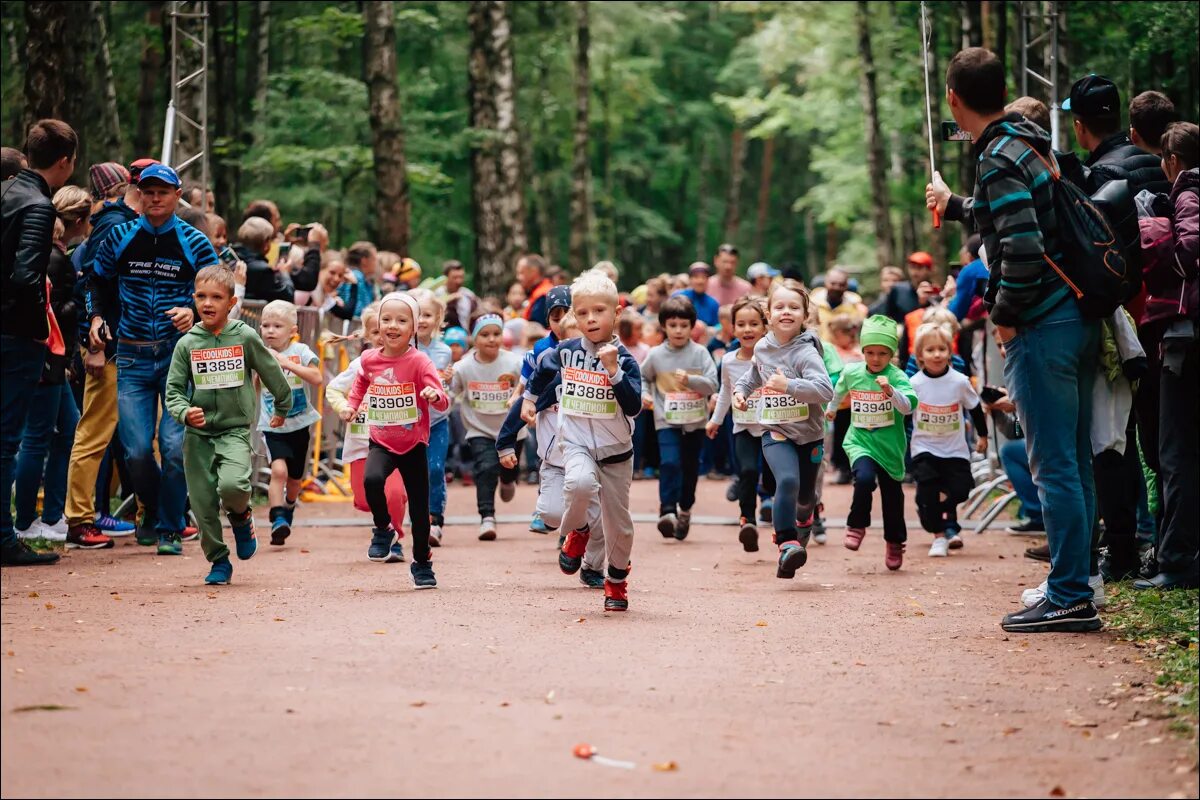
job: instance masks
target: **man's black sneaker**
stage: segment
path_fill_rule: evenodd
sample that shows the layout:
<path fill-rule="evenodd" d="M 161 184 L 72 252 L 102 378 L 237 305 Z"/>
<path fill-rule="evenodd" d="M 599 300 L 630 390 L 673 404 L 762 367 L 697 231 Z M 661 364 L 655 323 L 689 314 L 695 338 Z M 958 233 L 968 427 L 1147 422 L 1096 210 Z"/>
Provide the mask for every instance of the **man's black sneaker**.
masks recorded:
<path fill-rule="evenodd" d="M 0 550 L 0 566 L 23 566 L 46 565 L 56 563 L 61 556 L 56 552 L 39 552 L 34 550 L 23 540 L 19 539 L 12 543 L 5 545 Z"/>
<path fill-rule="evenodd" d="M 728 502 L 737 502 L 740 490 L 740 478 L 735 477 L 730 483 L 726 491 L 726 498 Z"/>
<path fill-rule="evenodd" d="M 1161 572 L 1147 579 L 1139 579 L 1134 581 L 1132 585 L 1134 589 L 1139 590 L 1157 589 L 1162 590 L 1189 589 L 1193 590 L 1200 586 L 1200 582 L 1195 576 L 1182 573 L 1169 573 Z"/>
<path fill-rule="evenodd" d="M 685 540 L 690 530 L 691 510 L 687 511 L 681 511 L 678 513 L 677 522 L 674 533 L 675 539 L 680 541 Z"/>
<path fill-rule="evenodd" d="M 1026 558 L 1047 563 L 1051 560 L 1050 555 L 1049 544 L 1037 547 L 1027 548 L 1024 553 Z"/>
<path fill-rule="evenodd" d="M 410 565 L 410 569 L 416 590 L 436 588 L 437 584 L 431 561 L 426 561 L 422 562 L 414 560 Z"/>
<path fill-rule="evenodd" d="M 1028 533 L 1045 533 L 1045 527 L 1043 522 L 1031 520 L 1027 520 L 1020 524 L 1008 526 L 1005 530 L 1011 533 L 1027 534 Z"/>
<path fill-rule="evenodd" d="M 1094 604 L 1090 599 L 1067 608 L 1062 608 L 1055 605 L 1047 598 L 1043 598 L 1037 605 L 1022 611 L 1006 615 L 1001 624 L 1002 629 L 1009 632 L 1024 633 L 1057 632 L 1087 632 L 1099 630 L 1103 625 Z"/>
<path fill-rule="evenodd" d="M 1104 555 L 1099 560 L 1099 571 L 1105 582 L 1117 582 L 1122 580 L 1135 579 L 1139 577 L 1140 564 L 1135 558 L 1123 559 L 1113 559 L 1108 555 Z"/>
<path fill-rule="evenodd" d="M 779 547 L 779 557 L 777 573 L 777 577 L 783 579 L 793 579 L 797 569 L 803 567 L 807 559 L 806 547 L 795 541 L 783 542 Z"/>
<path fill-rule="evenodd" d="M 580 579 L 583 584 L 590 588 L 603 588 L 605 580 L 603 572 L 584 568 L 580 572 Z"/>
<path fill-rule="evenodd" d="M 397 537 L 394 529 L 390 524 L 386 529 L 372 528 L 372 539 L 368 551 L 368 560 L 384 563 L 388 562 L 391 556 L 390 549 L 393 542 Z"/>

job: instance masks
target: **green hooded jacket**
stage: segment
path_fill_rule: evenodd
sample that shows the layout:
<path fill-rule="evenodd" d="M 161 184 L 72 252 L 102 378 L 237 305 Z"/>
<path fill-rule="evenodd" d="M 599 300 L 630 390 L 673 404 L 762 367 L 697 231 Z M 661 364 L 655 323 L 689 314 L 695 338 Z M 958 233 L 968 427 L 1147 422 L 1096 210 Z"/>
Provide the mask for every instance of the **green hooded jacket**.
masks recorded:
<path fill-rule="evenodd" d="M 283 370 L 253 328 L 238 320 L 230 320 L 217 336 L 198 323 L 179 340 L 174 350 L 166 384 L 165 402 L 168 413 L 194 434 L 213 436 L 235 429 L 249 429 L 258 418 L 259 408 L 257 393 L 250 371 L 257 374 L 274 399 L 275 413 L 285 416 L 292 406 L 292 391 Z M 202 428 L 187 427 L 184 419 L 188 409 L 194 406 L 204 410 L 206 425 Z"/>

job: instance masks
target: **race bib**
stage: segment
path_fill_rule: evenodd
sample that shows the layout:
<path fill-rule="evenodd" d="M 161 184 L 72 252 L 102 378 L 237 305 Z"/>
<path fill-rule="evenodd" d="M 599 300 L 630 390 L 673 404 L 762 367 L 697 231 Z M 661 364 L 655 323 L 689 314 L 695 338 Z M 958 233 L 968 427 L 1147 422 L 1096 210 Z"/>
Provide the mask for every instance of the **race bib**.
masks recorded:
<path fill-rule="evenodd" d="M 403 425 L 414 423 L 418 420 L 419 414 L 416 404 L 416 391 L 414 382 L 396 384 L 373 384 L 368 394 L 367 419 L 368 424 L 384 426 Z"/>
<path fill-rule="evenodd" d="M 883 392 L 861 391 L 851 390 L 850 395 L 851 422 L 854 427 L 866 429 L 877 429 L 891 426 L 895 423 L 892 402 Z"/>
<path fill-rule="evenodd" d="M 756 389 L 746 399 L 747 407 L 745 411 L 740 411 L 735 408 L 732 409 L 733 423 L 741 425 L 754 425 L 759 423 L 760 403 L 761 403 L 762 393 L 760 389 Z"/>
<path fill-rule="evenodd" d="M 191 354 L 191 368 L 195 389 L 220 389 L 240 387 L 245 381 L 245 359 L 242 344 L 233 346 L 194 350 Z"/>
<path fill-rule="evenodd" d="M 347 432 L 347 440 L 364 440 L 368 438 L 369 432 L 369 428 L 367 414 L 367 410 L 362 410 L 350 421 Z"/>
<path fill-rule="evenodd" d="M 669 424 L 682 425 L 706 421 L 707 416 L 706 400 L 701 394 L 691 391 L 682 392 L 669 392 L 665 394 L 664 411 L 665 420 Z"/>
<path fill-rule="evenodd" d="M 562 371 L 562 385 L 563 389 L 560 401 L 560 412 L 568 416 L 601 419 L 612 419 L 617 417 L 617 405 L 608 372 L 597 372 L 581 369 L 564 367 Z"/>
<path fill-rule="evenodd" d="M 304 381 L 300 376 L 293 372 L 287 371 L 287 379 L 290 386 L 294 388 L 304 388 Z M 293 355 L 287 357 L 288 361 L 298 365 L 300 365 L 300 357 Z"/>
<path fill-rule="evenodd" d="M 947 436 L 955 434 L 961 431 L 961 411 L 958 403 L 947 405 L 932 405 L 924 403 L 919 403 L 915 415 L 915 423 L 916 429 L 932 435 Z"/>
<path fill-rule="evenodd" d="M 784 392 L 779 392 L 763 386 L 759 412 L 759 422 L 764 425 L 784 424 L 802 421 L 809 418 L 809 409 L 808 404 L 795 398 Z"/>
<path fill-rule="evenodd" d="M 495 382 L 469 381 L 467 388 L 468 405 L 480 414 L 505 414 L 508 410 L 508 402 L 512 394 L 511 387 L 507 382 Z"/>

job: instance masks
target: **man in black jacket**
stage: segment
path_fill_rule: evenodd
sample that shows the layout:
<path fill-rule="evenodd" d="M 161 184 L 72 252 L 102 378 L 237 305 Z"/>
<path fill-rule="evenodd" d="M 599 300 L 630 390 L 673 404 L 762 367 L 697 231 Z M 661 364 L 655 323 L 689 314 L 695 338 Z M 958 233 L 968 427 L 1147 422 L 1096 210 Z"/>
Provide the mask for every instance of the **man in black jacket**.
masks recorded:
<path fill-rule="evenodd" d="M 1088 169 L 1088 185 L 1083 188 L 1091 195 L 1109 181 L 1123 179 L 1129 182 L 1130 195 L 1134 196 L 1144 189 L 1154 192 L 1166 192 L 1170 189 L 1158 157 L 1143 150 L 1133 143 L 1121 126 L 1120 99 L 1116 85 L 1106 77 L 1091 74 L 1076 82 L 1062 108 L 1072 113 L 1075 135 L 1079 145 L 1090 153 L 1085 165 Z"/>
<path fill-rule="evenodd" d="M 3 291 L 0 295 L 0 563 L 6 566 L 44 564 L 57 562 L 57 554 L 37 554 L 16 537 L 10 510 L 14 461 L 23 433 L 30 400 L 42 374 L 50 331 L 47 315 L 46 277 L 56 215 L 51 199 L 52 193 L 66 183 L 75 168 L 78 140 L 70 126 L 60 120 L 41 120 L 31 127 L 24 147 L 29 167 L 2 184 L 0 206 L 0 229 L 2 236 Z"/>
<path fill-rule="evenodd" d="M 273 240 L 274 232 L 270 222 L 258 217 L 249 217 L 238 229 L 238 241 L 234 248 L 235 253 L 247 264 L 246 299 L 269 302 L 275 300 L 293 301 L 295 290 L 286 260 L 272 267 L 265 257 Z"/>

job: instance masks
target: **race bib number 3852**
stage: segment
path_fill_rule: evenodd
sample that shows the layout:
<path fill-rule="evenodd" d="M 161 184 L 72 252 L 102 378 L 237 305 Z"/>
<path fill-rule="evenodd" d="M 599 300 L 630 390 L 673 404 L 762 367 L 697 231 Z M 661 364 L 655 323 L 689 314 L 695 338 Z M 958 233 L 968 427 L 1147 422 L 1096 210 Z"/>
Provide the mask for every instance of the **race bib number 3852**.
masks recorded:
<path fill-rule="evenodd" d="M 191 351 L 191 368 L 195 389 L 222 389 L 242 386 L 245 380 L 245 359 L 242 345 L 233 345 L 226 347 L 200 349 Z"/>
<path fill-rule="evenodd" d="M 560 412 L 568 416 L 604 419 L 614 419 L 617 415 L 617 404 L 608 373 L 563 367 L 562 378 L 563 389 L 560 402 Z"/>
<path fill-rule="evenodd" d="M 958 403 L 947 405 L 933 405 L 919 402 L 916 414 L 915 425 L 917 430 L 930 434 L 942 436 L 955 434 L 961 430 L 961 411 Z"/>
<path fill-rule="evenodd" d="M 398 384 L 375 384 L 371 386 L 368 396 L 367 421 L 370 425 L 380 425 L 385 426 L 410 424 L 417 421 L 419 414 L 416 404 L 416 393 L 415 384 L 410 382 Z"/>
<path fill-rule="evenodd" d="M 892 426 L 895 422 L 892 402 L 883 392 L 861 391 L 852 390 L 850 394 L 851 402 L 851 423 L 854 427 L 866 429 L 876 429 Z"/>

